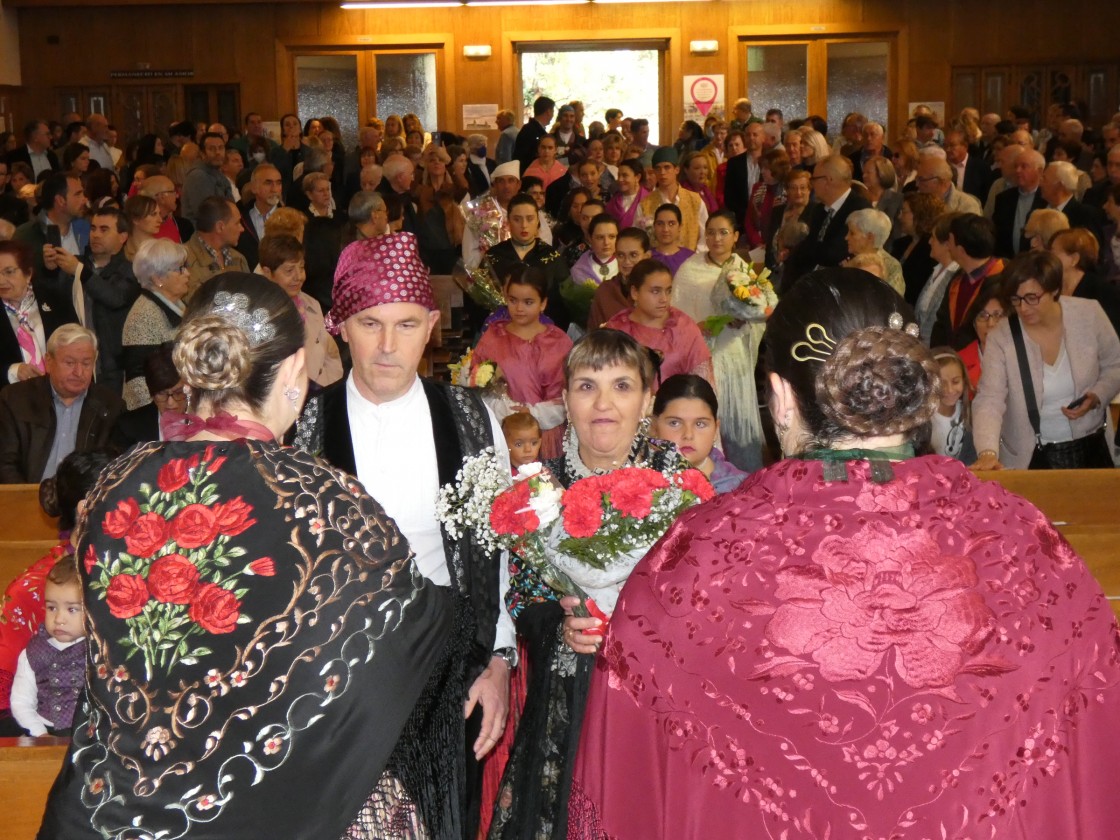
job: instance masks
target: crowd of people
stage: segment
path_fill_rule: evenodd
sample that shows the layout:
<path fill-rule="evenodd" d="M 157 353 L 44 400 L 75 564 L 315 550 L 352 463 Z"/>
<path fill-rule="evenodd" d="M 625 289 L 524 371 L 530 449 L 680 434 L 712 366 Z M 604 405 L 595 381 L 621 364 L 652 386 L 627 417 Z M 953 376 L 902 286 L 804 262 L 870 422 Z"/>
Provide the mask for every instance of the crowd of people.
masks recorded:
<path fill-rule="evenodd" d="M 651 144 L 648 121 L 611 108 L 601 121 L 542 95 L 523 126 L 502 110 L 499 140 L 427 130 L 413 114 L 369 120 L 349 150 L 335 119 L 283 116 L 275 139 L 255 112 L 239 127 L 179 123 L 120 148 L 104 116 L 28 122 L 21 138 L 0 138 L 0 349 L 0 482 L 42 484 L 47 509 L 63 514 L 59 546 L 8 588 L 0 628 L 0 732 L 70 734 L 74 740 L 45 815 L 41 838 L 281 834 L 294 837 L 577 838 L 723 837 L 781 828 L 792 836 L 923 836 L 991 821 L 993 836 L 1109 836 L 1103 765 L 1120 720 L 1120 652 L 1108 603 L 1080 560 L 1037 510 L 967 470 L 1114 467 L 1108 404 L 1120 393 L 1120 117 L 1091 131 L 1074 103 L 1053 106 L 1038 132 L 1023 109 L 939 121 L 919 108 L 893 142 L 879 123 L 848 113 L 834 139 L 820 116 L 794 120 L 739 99 L 730 116 L 683 123 L 673 144 Z M 561 489 L 637 465 L 671 476 L 698 470 L 720 497 L 681 516 L 634 571 L 612 616 L 589 616 L 531 564 L 441 520 L 432 503 L 471 458 L 490 451 L 510 475 L 542 461 Z M 471 351 L 460 363 L 461 385 L 421 375 L 440 316 L 430 275 L 454 274 L 464 289 Z"/>

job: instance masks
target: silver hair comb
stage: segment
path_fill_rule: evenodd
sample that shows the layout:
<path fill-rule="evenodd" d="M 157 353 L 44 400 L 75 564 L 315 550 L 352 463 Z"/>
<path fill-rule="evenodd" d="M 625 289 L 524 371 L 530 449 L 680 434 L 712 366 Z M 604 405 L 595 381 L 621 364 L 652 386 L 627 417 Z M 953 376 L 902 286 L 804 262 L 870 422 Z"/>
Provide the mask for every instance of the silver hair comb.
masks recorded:
<path fill-rule="evenodd" d="M 261 306 L 249 312 L 249 298 L 243 293 L 231 293 L 222 290 L 215 295 L 211 312 L 239 329 L 246 334 L 251 346 L 256 346 L 275 337 L 276 333 L 275 325 L 269 322 L 267 310 Z"/>
<path fill-rule="evenodd" d="M 827 333 L 824 327 L 817 323 L 809 323 L 806 328 L 806 340 L 795 343 L 791 349 L 791 356 L 795 361 L 806 362 L 811 360 L 821 362 L 826 362 L 837 344 Z"/>
<path fill-rule="evenodd" d="M 920 329 L 916 323 L 905 323 L 903 316 L 899 313 L 895 312 L 890 315 L 888 321 L 888 327 L 893 330 L 903 330 L 909 335 L 915 338 L 920 338 Z"/>

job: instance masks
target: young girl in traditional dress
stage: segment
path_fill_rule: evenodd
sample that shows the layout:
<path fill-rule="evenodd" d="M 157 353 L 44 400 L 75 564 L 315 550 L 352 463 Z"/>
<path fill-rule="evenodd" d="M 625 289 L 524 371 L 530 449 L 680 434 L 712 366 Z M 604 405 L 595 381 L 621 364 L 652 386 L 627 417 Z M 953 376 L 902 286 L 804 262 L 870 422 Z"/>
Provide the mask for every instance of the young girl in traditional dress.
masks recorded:
<path fill-rule="evenodd" d="M 650 239 L 646 232 L 636 226 L 621 229 L 616 240 L 616 255 L 619 271 L 617 275 L 600 284 L 592 301 L 588 323 L 588 331 L 598 328 L 617 313 L 630 307 L 628 284 L 629 277 L 635 266 L 641 261 L 650 258 Z"/>
<path fill-rule="evenodd" d="M 749 475 L 731 464 L 716 445 L 719 434 L 718 403 L 715 392 L 708 380 L 692 374 L 678 374 L 665 379 L 657 392 L 652 411 L 653 421 L 652 432 L 654 437 L 674 443 L 691 465 L 706 475 L 717 493 L 731 492 Z"/>
<path fill-rule="evenodd" d="M 948 347 L 940 347 L 933 350 L 934 357 L 940 366 L 941 396 L 937 411 L 933 415 L 931 427 L 931 447 L 935 453 L 960 460 L 967 464 L 973 463 L 977 457 L 972 437 L 968 374 L 965 364 L 958 354 Z"/>
<path fill-rule="evenodd" d="M 541 317 L 547 304 L 548 280 L 543 270 L 534 266 L 513 266 L 504 287 L 510 319 L 494 322 L 485 332 L 474 350 L 472 363 L 476 367 L 487 361 L 495 362 L 508 384 L 508 398 L 495 411 L 501 419 L 517 411 L 527 411 L 537 420 L 542 431 L 541 458 L 557 457 L 561 452 L 566 415 L 562 399 L 563 383 L 563 360 L 572 346 L 572 340 L 556 326 L 543 323 Z"/>
<path fill-rule="evenodd" d="M 696 252 L 681 245 L 680 238 L 682 215 L 680 208 L 673 204 L 666 203 L 660 206 L 654 214 L 653 233 L 654 246 L 652 250 L 652 256 L 668 266 L 674 276 L 683 263 Z"/>
<path fill-rule="evenodd" d="M 695 374 L 710 382 L 714 379 L 711 353 L 697 324 L 689 316 L 670 305 L 673 278 L 668 268 L 657 260 L 647 259 L 638 263 L 631 273 L 628 285 L 632 307 L 615 314 L 604 326 L 629 334 L 641 344 L 658 352 L 661 357 L 660 376 L 662 381 L 677 374 Z"/>
<path fill-rule="evenodd" d="M 572 267 L 571 274 L 572 280 L 578 285 L 591 281 L 597 286 L 617 275 L 619 270 L 615 252 L 620 228 L 616 219 L 603 211 L 595 216 L 588 225 L 589 250 L 583 253 Z"/>

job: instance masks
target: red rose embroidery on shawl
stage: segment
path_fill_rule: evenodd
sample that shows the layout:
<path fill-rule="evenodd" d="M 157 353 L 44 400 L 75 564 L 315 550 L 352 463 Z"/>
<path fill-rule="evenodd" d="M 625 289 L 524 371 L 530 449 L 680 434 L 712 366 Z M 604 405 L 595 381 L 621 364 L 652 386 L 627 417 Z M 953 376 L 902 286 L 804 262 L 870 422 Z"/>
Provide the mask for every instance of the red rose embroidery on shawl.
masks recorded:
<path fill-rule="evenodd" d="M 87 575 L 91 573 L 93 568 L 97 562 L 97 555 L 92 545 L 88 545 L 84 558 L 84 565 Z"/>
<path fill-rule="evenodd" d="M 819 665 L 822 677 L 831 681 L 866 678 L 879 668 L 893 648 L 895 669 L 903 681 L 916 689 L 951 684 L 968 659 L 980 651 L 991 632 L 994 616 L 982 598 L 972 589 L 978 581 L 975 566 L 971 558 L 943 554 L 931 537 L 923 531 L 896 532 L 878 523 L 866 527 L 854 538 L 826 537 L 812 556 L 815 565 L 779 571 L 776 596 L 783 601 L 766 628 L 766 638 L 796 654 L 810 655 Z"/>
<path fill-rule="evenodd" d="M 165 493 L 171 493 L 184 487 L 190 479 L 190 469 L 186 459 L 173 459 L 159 469 L 157 476 L 157 483 L 161 491 Z"/>
<path fill-rule="evenodd" d="M 240 613 L 241 602 L 232 592 L 212 583 L 206 583 L 199 588 L 189 610 L 189 617 L 209 633 L 218 634 L 228 633 L 235 629 Z"/>
<path fill-rule="evenodd" d="M 148 587 L 153 597 L 157 600 L 166 603 L 185 604 L 190 602 L 192 596 L 198 587 L 199 573 L 195 565 L 180 554 L 170 554 L 153 561 L 148 574 Z"/>
<path fill-rule="evenodd" d="M 119 539 L 124 537 L 132 525 L 140 515 L 139 506 L 135 500 L 130 498 L 118 502 L 116 509 L 107 513 L 103 521 L 103 531 L 114 539 Z"/>
<path fill-rule="evenodd" d="M 180 548 L 191 549 L 210 544 L 218 534 L 218 522 L 214 511 L 205 505 L 197 504 L 192 504 L 183 508 L 175 518 L 172 524 L 172 528 L 175 541 Z"/>
<path fill-rule="evenodd" d="M 213 511 L 216 518 L 218 531 L 222 534 L 228 536 L 235 536 L 242 533 L 255 523 L 255 519 L 249 518 L 253 508 L 242 499 L 239 495 L 227 502 L 215 506 Z"/>
<path fill-rule="evenodd" d="M 139 614 L 150 599 L 150 595 L 144 578 L 138 575 L 121 574 L 113 577 L 109 582 L 106 592 L 106 601 L 111 614 L 116 618 L 125 619 L 131 618 Z"/>
<path fill-rule="evenodd" d="M 918 500 L 918 475 L 911 475 L 904 481 L 893 481 L 882 484 L 868 482 L 856 499 L 856 504 L 860 509 L 868 511 L 899 512 L 908 511 L 916 505 Z M 858 465 L 852 469 L 863 469 L 869 476 L 870 468 L 865 465 Z"/>
<path fill-rule="evenodd" d="M 668 532 L 668 538 L 663 540 L 658 549 L 648 557 L 653 572 L 670 572 L 676 568 L 680 561 L 688 556 L 692 548 L 693 534 L 689 529 L 680 527 L 679 523 Z"/>
<path fill-rule="evenodd" d="M 275 568 L 274 561 L 269 557 L 262 557 L 250 563 L 246 570 L 253 574 L 263 576 L 275 576 Z"/>
<path fill-rule="evenodd" d="M 129 553 L 136 557 L 143 558 L 149 557 L 166 544 L 170 531 L 167 521 L 160 514 L 152 512 L 143 515 L 135 520 L 125 538 L 126 547 Z"/>

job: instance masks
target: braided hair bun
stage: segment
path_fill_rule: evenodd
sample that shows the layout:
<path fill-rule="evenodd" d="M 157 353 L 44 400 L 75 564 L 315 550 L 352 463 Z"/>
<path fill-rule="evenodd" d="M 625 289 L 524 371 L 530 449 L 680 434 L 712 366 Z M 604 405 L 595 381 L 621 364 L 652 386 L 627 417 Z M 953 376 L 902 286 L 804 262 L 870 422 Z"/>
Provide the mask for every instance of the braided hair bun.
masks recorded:
<path fill-rule="evenodd" d="M 174 362 L 185 383 L 193 389 L 216 392 L 239 388 L 245 383 L 252 370 L 251 344 L 243 331 L 217 315 L 205 315 L 192 319 L 180 329 L 173 356 Z"/>
<path fill-rule="evenodd" d="M 822 412 L 832 424 L 857 436 L 891 435 L 908 432 L 928 422 L 936 409 L 940 398 L 939 368 L 929 351 L 918 339 L 901 330 L 874 326 L 855 331 L 843 339 L 824 363 L 816 382 L 816 395 Z"/>

